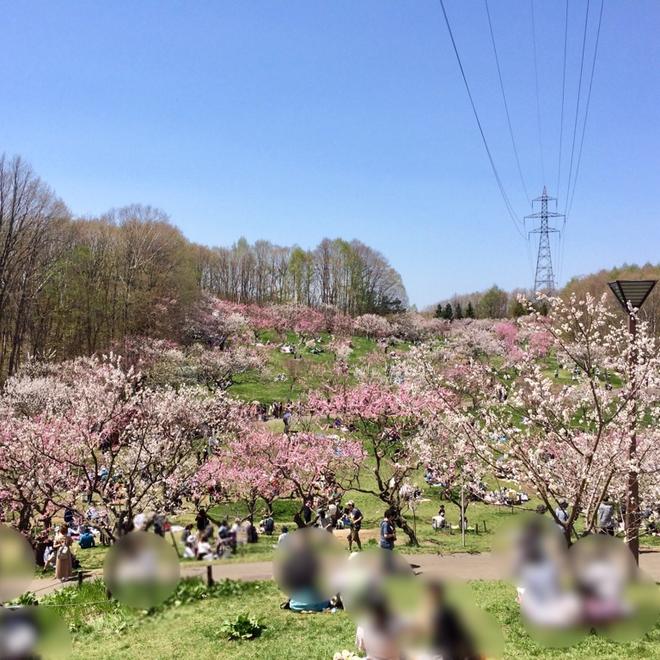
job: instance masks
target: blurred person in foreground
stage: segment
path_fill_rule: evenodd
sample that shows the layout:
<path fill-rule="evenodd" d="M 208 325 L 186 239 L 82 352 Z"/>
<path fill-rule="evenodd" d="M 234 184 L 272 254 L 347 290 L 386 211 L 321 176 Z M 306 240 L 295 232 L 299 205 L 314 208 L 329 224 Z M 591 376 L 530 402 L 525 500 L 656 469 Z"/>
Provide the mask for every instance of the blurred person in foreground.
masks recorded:
<path fill-rule="evenodd" d="M 309 528 L 296 531 L 288 534 L 285 542 L 280 545 L 275 567 L 275 576 L 279 586 L 289 597 L 280 607 L 298 612 L 319 612 L 331 607 L 330 597 L 325 587 L 325 579 L 328 573 L 324 553 L 330 538 L 328 534 L 317 528 Z"/>
<path fill-rule="evenodd" d="M 366 660 L 402 660 L 404 657 L 401 645 L 401 640 L 404 630 L 404 625 L 400 618 L 392 612 L 386 600 L 382 595 L 378 594 L 369 599 L 364 606 L 364 611 L 356 630 L 356 645 L 359 651 L 366 654 Z"/>
<path fill-rule="evenodd" d="M 430 652 L 419 657 L 421 658 L 448 660 L 479 660 L 482 656 L 477 650 L 475 643 L 459 611 L 447 601 L 445 586 L 441 581 L 432 581 L 427 584 L 426 591 L 428 602 L 430 631 L 428 631 Z"/>
<path fill-rule="evenodd" d="M 547 628 L 567 628 L 576 625 L 580 618 L 580 602 L 576 595 L 564 586 L 564 567 L 560 559 L 565 551 L 565 546 L 557 527 L 548 523 L 547 519 L 539 517 L 526 522 L 518 541 L 516 566 L 519 600 L 522 614 L 532 625 Z"/>

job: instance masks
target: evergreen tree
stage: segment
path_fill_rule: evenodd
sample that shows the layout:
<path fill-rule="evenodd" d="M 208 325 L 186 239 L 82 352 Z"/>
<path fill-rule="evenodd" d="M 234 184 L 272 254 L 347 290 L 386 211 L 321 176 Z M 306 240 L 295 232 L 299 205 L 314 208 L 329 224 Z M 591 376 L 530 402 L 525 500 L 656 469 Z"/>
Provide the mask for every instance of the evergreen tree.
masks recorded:
<path fill-rule="evenodd" d="M 516 299 L 511 302 L 509 306 L 509 316 L 514 318 L 518 318 L 527 314 L 527 310 L 521 302 Z"/>
<path fill-rule="evenodd" d="M 459 301 L 458 303 L 457 301 L 456 306 L 454 312 L 454 318 L 458 320 L 462 319 L 463 318 L 463 314 L 462 307 Z"/>
<path fill-rule="evenodd" d="M 443 314 L 443 318 L 447 320 L 452 320 L 453 318 L 453 312 L 452 307 L 450 303 L 447 303 L 444 308 Z"/>
<path fill-rule="evenodd" d="M 475 318 L 475 315 L 473 306 L 471 301 L 468 301 L 467 307 L 466 310 L 466 318 L 470 318 L 471 319 Z"/>
<path fill-rule="evenodd" d="M 435 318 L 443 318 L 443 308 L 441 303 L 440 302 L 437 306 L 434 314 Z"/>

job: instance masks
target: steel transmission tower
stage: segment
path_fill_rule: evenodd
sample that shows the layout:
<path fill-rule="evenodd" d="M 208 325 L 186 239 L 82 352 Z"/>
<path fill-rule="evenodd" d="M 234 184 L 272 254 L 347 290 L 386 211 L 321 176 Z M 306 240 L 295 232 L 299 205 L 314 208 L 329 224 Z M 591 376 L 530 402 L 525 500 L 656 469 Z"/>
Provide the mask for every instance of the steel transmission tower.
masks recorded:
<path fill-rule="evenodd" d="M 562 214 L 548 210 L 548 201 L 554 201 L 556 206 L 556 198 L 548 197 L 545 185 L 541 196 L 533 200 L 533 204 L 540 203 L 540 211 L 524 217 L 526 219 L 540 220 L 539 226 L 531 230 L 528 234 L 539 234 L 539 242 L 534 287 L 534 293 L 540 292 L 553 293 L 555 289 L 555 284 L 550 243 L 550 233 L 560 233 L 560 230 L 549 225 L 549 218 L 565 217 Z"/>

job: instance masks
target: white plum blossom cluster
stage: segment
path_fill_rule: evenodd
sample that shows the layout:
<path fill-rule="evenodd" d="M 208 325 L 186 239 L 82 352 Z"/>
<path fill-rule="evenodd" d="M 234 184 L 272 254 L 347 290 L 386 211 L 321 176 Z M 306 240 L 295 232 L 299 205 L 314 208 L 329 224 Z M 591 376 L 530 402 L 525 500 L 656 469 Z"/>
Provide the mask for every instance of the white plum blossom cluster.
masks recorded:
<path fill-rule="evenodd" d="M 444 407 L 416 439 L 418 453 L 441 475 L 450 482 L 452 472 L 471 482 L 478 480 L 485 469 L 505 466 L 512 478 L 536 492 L 553 514 L 559 502 L 566 500 L 570 506 L 570 519 L 565 528 L 568 536 L 578 515 L 584 515 L 584 526 L 590 530 L 595 524 L 596 507 L 607 496 L 623 502 L 629 472 L 638 472 L 642 501 L 658 506 L 658 490 L 660 427 L 660 359 L 657 341 L 646 324 L 638 320 L 636 337 L 633 342 L 622 319 L 611 312 L 604 299 L 546 298 L 547 318 L 530 309 L 530 315 L 520 324 L 505 322 L 492 324 L 470 323 L 460 330 L 454 322 L 448 342 L 413 348 L 397 368 L 404 379 L 438 394 Z M 578 377 L 567 383 L 557 379 L 550 358 Z"/>

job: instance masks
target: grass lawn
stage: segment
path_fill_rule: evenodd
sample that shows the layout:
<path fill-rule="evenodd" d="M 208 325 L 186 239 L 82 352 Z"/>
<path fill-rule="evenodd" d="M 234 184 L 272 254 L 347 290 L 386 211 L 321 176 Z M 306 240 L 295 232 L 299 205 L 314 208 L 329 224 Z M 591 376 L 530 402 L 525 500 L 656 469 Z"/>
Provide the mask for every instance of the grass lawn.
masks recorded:
<path fill-rule="evenodd" d="M 245 583 L 219 583 L 215 593 L 210 593 L 197 581 L 190 581 L 180 590 L 179 602 L 173 602 L 153 613 L 135 612 L 105 598 L 101 581 L 67 589 L 42 600 L 41 604 L 60 611 L 73 635 L 73 658 L 163 658 L 186 657 L 206 658 L 327 659 L 337 650 L 354 650 L 355 625 L 346 613 L 295 614 L 278 608 L 283 598 L 273 582 Z M 468 584 L 475 602 L 493 616 L 501 627 L 504 638 L 504 658 L 660 658 L 660 625 L 639 641 L 618 645 L 593 634 L 576 646 L 563 650 L 543 649 L 530 639 L 521 624 L 513 588 L 505 583 L 476 581 Z M 233 641 L 224 638 L 221 632 L 222 623 L 243 613 L 250 614 L 266 626 L 260 637 L 251 640 Z"/>
<path fill-rule="evenodd" d="M 280 352 L 279 347 L 282 342 L 274 332 L 264 331 L 259 338 L 263 342 L 270 342 L 272 346 L 268 353 L 266 368 L 262 372 L 250 371 L 236 376 L 234 384 L 228 389 L 231 395 L 244 401 L 258 401 L 267 405 L 277 401 L 296 400 L 308 392 L 318 388 L 326 381 L 335 361 L 335 355 L 327 349 L 331 337 L 326 333 L 321 335 L 318 345 L 322 349 L 322 353 L 313 353 L 304 346 L 304 342 L 298 334 L 288 332 L 284 341 L 296 348 L 296 357 Z M 349 357 L 349 366 L 357 367 L 366 356 L 377 348 L 377 343 L 369 338 L 355 336 L 351 340 L 353 350 Z M 279 376 L 285 376 L 287 380 L 275 380 Z"/>
<path fill-rule="evenodd" d="M 411 480 L 422 487 L 424 495 L 415 512 L 414 521 L 411 511 L 403 511 L 412 526 L 415 521 L 420 547 L 406 546 L 407 537 L 399 529 L 397 547 L 407 553 L 419 553 L 487 552 L 491 550 L 498 536 L 499 531 L 526 512 L 533 511 L 540 501 L 533 497 L 525 505 L 512 507 L 490 505 L 479 502 L 470 502 L 467 508 L 468 528 L 464 547 L 459 530 L 436 532 L 431 528 L 431 518 L 436 514 L 440 504 L 444 504 L 448 521 L 456 525 L 461 516 L 459 506 L 440 498 L 436 490 L 425 484 L 421 470 Z M 385 508 L 385 504 L 373 495 L 350 490 L 343 498 L 344 503 L 352 498 L 364 514 L 363 539 L 367 545 L 375 543 L 374 537 Z M 237 562 L 264 561 L 272 559 L 275 538 L 261 535 L 257 543 L 239 547 L 238 553 L 219 562 Z M 277 535 L 285 524 L 291 529 L 296 528 L 293 518 L 301 503 L 296 499 L 278 499 L 273 504 Z M 74 547 L 74 552 L 85 570 L 101 569 L 107 549 L 101 547 L 85 550 Z M 247 509 L 243 504 L 226 502 L 212 506 L 208 511 L 215 520 L 226 519 L 231 522 L 236 517 L 247 516 Z M 183 525 L 194 521 L 194 511 L 190 505 L 172 519 L 174 523 Z M 364 487 L 370 487 L 374 480 L 367 462 L 362 471 L 361 482 Z M 641 545 L 656 547 L 660 544 L 660 537 L 644 536 Z M 181 553 L 183 549 L 179 539 L 180 533 L 175 533 L 175 539 Z M 336 534 L 341 540 L 347 535 L 347 531 L 338 530 Z M 498 486 L 508 485 L 508 482 L 498 482 Z"/>

